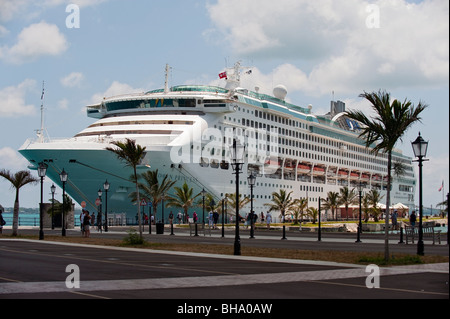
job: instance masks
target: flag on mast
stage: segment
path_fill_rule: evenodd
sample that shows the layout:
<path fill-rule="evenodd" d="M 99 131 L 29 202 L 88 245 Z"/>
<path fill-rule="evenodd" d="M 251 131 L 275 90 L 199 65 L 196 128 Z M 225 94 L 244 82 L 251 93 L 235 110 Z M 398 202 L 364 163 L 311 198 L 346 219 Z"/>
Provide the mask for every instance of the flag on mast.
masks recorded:
<path fill-rule="evenodd" d="M 441 192 L 444 186 L 444 182 L 443 180 L 441 186 L 438 191 L 439 192 Z"/>
<path fill-rule="evenodd" d="M 41 100 L 43 100 L 44 96 L 44 82 L 43 80 L 42 92 L 41 96 Z"/>

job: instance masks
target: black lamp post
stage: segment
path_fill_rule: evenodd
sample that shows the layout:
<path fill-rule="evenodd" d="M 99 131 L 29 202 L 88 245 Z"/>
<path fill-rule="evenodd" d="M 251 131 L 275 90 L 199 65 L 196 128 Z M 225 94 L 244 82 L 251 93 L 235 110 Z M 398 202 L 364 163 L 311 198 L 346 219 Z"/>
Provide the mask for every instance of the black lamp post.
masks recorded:
<path fill-rule="evenodd" d="M 419 158 L 415 162 L 419 162 L 419 237 L 417 251 L 417 255 L 424 255 L 423 231 L 422 226 L 423 207 L 422 200 L 422 166 L 423 161 L 428 161 L 424 158 L 427 152 L 428 142 L 424 141 L 419 132 L 419 135 L 415 141 L 411 143 L 415 157 Z"/>
<path fill-rule="evenodd" d="M 53 183 L 51 187 L 52 199 L 52 225 L 51 227 L 53 231 L 54 228 L 54 197 L 56 189 L 55 185 Z"/>
<path fill-rule="evenodd" d="M 108 191 L 110 187 L 110 185 L 107 180 L 106 180 L 103 186 L 105 191 L 105 224 L 104 228 L 105 232 L 108 232 L 108 223 L 107 210 L 108 212 L 107 203 L 107 198 Z"/>
<path fill-rule="evenodd" d="M 225 223 L 228 223 L 227 209 L 228 199 L 228 195 L 226 192 L 225 197 Z"/>
<path fill-rule="evenodd" d="M 232 162 L 231 164 L 235 172 L 236 178 L 235 180 L 236 184 L 236 195 L 235 199 L 236 209 L 235 208 L 236 216 L 235 238 L 234 247 L 234 255 L 241 255 L 241 248 L 239 232 L 239 224 L 240 220 L 239 215 L 239 175 L 244 163 L 244 159 L 245 146 L 240 144 L 235 138 L 233 141 L 233 146 L 231 152 L 231 156 Z"/>
<path fill-rule="evenodd" d="M 63 170 L 60 174 L 60 179 L 62 183 L 63 189 L 63 193 L 62 212 L 62 236 L 66 236 L 65 221 L 65 203 L 64 205 L 65 199 L 64 201 L 65 195 L 65 183 L 66 183 L 68 179 L 68 175 L 65 171 L 64 168 Z"/>
<path fill-rule="evenodd" d="M 321 198 L 319 195 L 318 202 L 318 241 L 321 241 Z"/>
<path fill-rule="evenodd" d="M 363 187 L 361 182 L 360 180 L 358 185 L 359 199 L 359 221 L 357 233 L 357 240 L 354 242 L 358 243 L 361 242 L 360 237 L 362 229 L 362 223 L 361 219 L 362 211 L 362 193 Z"/>
<path fill-rule="evenodd" d="M 222 239 L 224 236 L 224 216 L 225 212 L 224 208 L 225 204 L 225 199 L 222 199 Z"/>
<path fill-rule="evenodd" d="M 250 213 L 249 215 L 251 220 L 250 221 L 251 225 L 250 234 L 250 238 L 253 239 L 254 237 L 254 220 L 253 201 L 253 188 L 255 184 L 256 180 L 256 176 L 253 173 L 253 171 L 247 179 L 250 186 L 251 195 L 251 208 Z"/>
<path fill-rule="evenodd" d="M 98 208 L 98 210 L 97 211 L 99 216 L 103 216 L 102 207 L 102 191 L 103 190 L 99 189 L 97 194 L 98 194 L 99 203 Z"/>
<path fill-rule="evenodd" d="M 46 175 L 46 170 L 47 172 L 48 165 L 42 162 L 38 164 L 38 176 L 40 177 L 41 183 L 41 189 L 40 208 L 40 225 L 39 236 L 39 240 L 43 240 L 44 238 L 43 225 L 43 180 Z"/>
<path fill-rule="evenodd" d="M 206 192 L 204 188 L 203 189 L 201 192 L 202 196 L 202 220 L 203 230 L 205 227 L 205 198 Z"/>
<path fill-rule="evenodd" d="M 165 224 L 164 211 L 164 207 L 165 193 L 163 193 L 162 198 L 162 223 Z"/>

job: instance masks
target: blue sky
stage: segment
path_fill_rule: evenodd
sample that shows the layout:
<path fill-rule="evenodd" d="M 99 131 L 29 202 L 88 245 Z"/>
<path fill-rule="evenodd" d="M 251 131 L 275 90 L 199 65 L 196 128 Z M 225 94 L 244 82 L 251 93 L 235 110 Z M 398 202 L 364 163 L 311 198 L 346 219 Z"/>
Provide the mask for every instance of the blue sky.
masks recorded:
<path fill-rule="evenodd" d="M 427 157 L 430 161 L 424 164 L 424 205 L 435 207 L 442 199 L 442 192 L 437 192 L 443 180 L 446 194 L 449 188 L 449 2 L 445 0 L 405 1 L 372 1 L 350 0 L 343 1 L 271 0 L 135 0 L 131 1 L 119 0 L 0 0 L 0 167 L 16 171 L 26 168 L 27 162 L 16 152 L 27 139 L 35 137 L 35 130 L 39 128 L 42 84 L 45 80 L 45 124 L 49 138 L 71 137 L 93 122 L 83 110 L 86 105 L 97 102 L 104 96 L 163 88 L 165 63 L 171 65 L 170 86 L 189 83 L 223 85 L 217 74 L 238 61 L 253 68 L 252 75 L 243 78 L 242 84 L 250 89 L 259 86 L 262 92 L 270 94 L 274 85 L 283 84 L 288 88 L 288 101 L 301 106 L 313 105 L 313 112 L 319 114 L 327 112 L 334 92 L 335 99 L 345 100 L 348 109 L 360 108 L 369 112 L 368 104 L 357 96 L 362 92 L 384 89 L 400 100 L 408 99 L 415 104 L 422 100 L 430 106 L 423 114 L 423 123 L 414 125 L 396 146 L 409 156 L 413 156 L 411 143 L 419 133 L 430 142 Z M 38 207 L 39 186 L 26 186 L 21 191 L 21 207 Z M 13 207 L 14 193 L 6 181 L 0 180 L 0 205 Z M 71 3 L 79 7 L 79 28 L 70 28 L 66 21 L 75 11 L 65 11 Z M 46 180 L 44 187 L 49 190 L 52 182 Z"/>

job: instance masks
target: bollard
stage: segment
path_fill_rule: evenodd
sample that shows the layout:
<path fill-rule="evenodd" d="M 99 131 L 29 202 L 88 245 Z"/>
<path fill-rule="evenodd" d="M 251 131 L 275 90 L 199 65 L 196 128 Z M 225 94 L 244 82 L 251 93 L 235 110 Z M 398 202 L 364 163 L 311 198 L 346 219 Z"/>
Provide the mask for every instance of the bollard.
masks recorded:
<path fill-rule="evenodd" d="M 399 240 L 398 244 L 403 244 L 404 243 L 403 240 L 403 227 L 401 227 L 400 230 L 400 242 Z"/>

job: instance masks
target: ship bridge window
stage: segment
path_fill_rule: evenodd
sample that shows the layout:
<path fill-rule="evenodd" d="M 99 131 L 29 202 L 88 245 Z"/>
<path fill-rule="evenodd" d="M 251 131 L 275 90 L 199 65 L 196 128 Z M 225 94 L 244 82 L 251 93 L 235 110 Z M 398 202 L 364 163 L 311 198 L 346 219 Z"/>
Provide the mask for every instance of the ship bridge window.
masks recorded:
<path fill-rule="evenodd" d="M 105 103 L 107 111 L 112 111 L 128 109 L 144 109 L 149 108 L 172 107 L 195 107 L 197 103 L 196 99 L 166 99 L 162 98 L 160 99 L 133 100 L 127 100 L 117 101 Z"/>
<path fill-rule="evenodd" d="M 227 100 L 208 100 L 204 99 L 203 102 L 205 107 L 226 107 Z"/>

